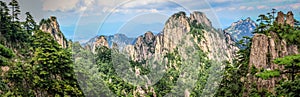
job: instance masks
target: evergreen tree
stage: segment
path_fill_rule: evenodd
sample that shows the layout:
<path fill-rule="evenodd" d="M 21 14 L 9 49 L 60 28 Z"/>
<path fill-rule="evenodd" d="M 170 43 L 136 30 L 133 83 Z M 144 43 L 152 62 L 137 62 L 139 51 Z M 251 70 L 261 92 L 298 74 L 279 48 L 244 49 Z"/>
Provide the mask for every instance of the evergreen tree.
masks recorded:
<path fill-rule="evenodd" d="M 24 28 L 27 32 L 27 34 L 32 34 L 34 30 L 38 29 L 37 28 L 37 25 L 32 16 L 29 12 L 24 13 L 26 14 L 26 21 L 24 22 L 23 23 Z"/>
<path fill-rule="evenodd" d="M 278 58 L 273 61 L 275 64 L 282 65 L 284 66 L 284 70 L 266 70 L 256 75 L 256 76 L 261 78 L 266 79 L 274 77 L 278 77 L 283 74 L 287 75 L 289 78 L 281 83 L 276 89 L 277 95 L 280 96 L 296 97 L 300 96 L 298 92 L 299 92 L 300 88 L 299 90 L 300 83 L 298 82 L 300 81 L 299 79 L 295 79 L 299 76 L 300 70 L 300 54 L 296 55 L 294 55 L 286 56 L 282 58 Z"/>
<path fill-rule="evenodd" d="M 42 31 L 37 31 L 34 35 L 33 47 L 35 48 L 34 56 L 31 63 L 33 65 L 32 70 L 33 68 L 33 78 L 32 80 L 36 96 L 43 96 L 50 95 L 54 96 L 61 95 L 78 96 L 82 95 L 82 93 L 78 87 L 76 80 L 74 77 L 74 74 L 70 51 L 61 48 L 60 46 L 49 33 L 41 32 Z"/>
<path fill-rule="evenodd" d="M 10 40 L 10 36 L 12 35 L 10 27 L 11 26 L 11 22 L 10 19 L 11 21 L 10 17 L 11 18 L 9 14 L 9 10 L 5 2 L 1 1 L 0 2 L 0 22 L 1 20 L 0 25 L 0 42 L 5 45 L 8 45 L 7 40 Z"/>
<path fill-rule="evenodd" d="M 11 2 L 9 2 L 9 6 L 10 4 L 12 11 L 11 9 L 12 15 L 12 20 L 14 23 L 15 20 L 19 20 L 19 17 L 20 13 L 21 13 L 19 4 L 17 0 L 11 0 Z"/>

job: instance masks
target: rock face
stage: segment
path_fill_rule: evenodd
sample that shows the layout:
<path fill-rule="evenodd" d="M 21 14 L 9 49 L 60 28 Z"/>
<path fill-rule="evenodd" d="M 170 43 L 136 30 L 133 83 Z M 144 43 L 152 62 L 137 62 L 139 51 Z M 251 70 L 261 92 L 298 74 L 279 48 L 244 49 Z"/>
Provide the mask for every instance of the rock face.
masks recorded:
<path fill-rule="evenodd" d="M 52 16 L 49 19 L 45 20 L 43 19 L 41 22 L 40 26 L 40 30 L 44 32 L 50 33 L 54 38 L 63 48 L 67 48 L 68 47 L 67 44 L 68 44 L 66 39 L 61 31 L 59 27 L 59 25 L 57 21 L 56 17 Z"/>
<path fill-rule="evenodd" d="M 190 16 L 192 17 L 187 17 L 185 13 L 180 12 L 171 16 L 167 21 L 162 32 L 156 35 L 150 32 L 146 32 L 143 36 L 137 37 L 135 45 L 130 45 L 125 47 L 124 52 L 128 54 L 130 58 L 135 61 L 142 62 L 149 59 L 150 60 L 154 59 L 157 62 L 164 62 L 168 63 L 168 61 L 164 61 L 165 57 L 164 57 L 167 53 L 171 53 L 176 50 L 180 56 L 182 63 L 187 64 L 193 68 L 197 68 L 201 63 L 196 55 L 195 51 L 200 49 L 207 54 L 207 59 L 213 60 L 217 65 L 217 62 L 221 62 L 227 60 L 231 62 L 238 48 L 234 46 L 234 42 L 232 38 L 229 34 L 225 36 L 222 30 L 217 30 L 212 27 L 211 23 L 207 17 L 203 13 L 199 12 L 193 12 Z M 203 32 L 200 32 L 203 36 L 198 35 L 194 36 L 190 33 L 192 29 L 196 29 L 192 24 L 202 25 L 205 28 L 200 30 Z M 183 94 L 189 95 L 191 91 L 185 87 L 182 92 Z M 149 89 L 136 89 L 142 93 L 143 93 Z M 171 63 L 172 67 L 179 68 L 176 64 Z M 201 37 L 201 41 L 197 39 Z M 191 66 L 195 64 L 198 66 Z M 169 68 L 168 66 L 163 68 Z"/>
<path fill-rule="evenodd" d="M 181 12 L 175 14 L 170 18 L 169 18 L 165 24 L 162 35 L 161 34 L 162 40 L 162 45 L 160 49 L 162 50 L 160 51 L 164 53 L 168 52 L 172 52 L 175 47 L 179 44 L 182 39 L 184 35 L 185 34 L 190 31 L 191 27 L 190 26 L 189 19 L 190 18 L 186 17 L 185 13 Z"/>
<path fill-rule="evenodd" d="M 193 12 L 190 16 L 190 22 L 197 21 L 197 25 L 198 24 L 206 25 L 208 27 L 212 27 L 212 24 L 210 20 L 208 19 L 204 13 L 195 11 L 196 12 Z"/>
<path fill-rule="evenodd" d="M 103 36 L 99 36 L 93 45 L 92 50 L 92 52 L 95 52 L 96 48 L 99 47 L 104 46 L 108 48 L 109 48 L 108 42 L 107 41 L 105 37 Z"/>
<path fill-rule="evenodd" d="M 263 34 L 255 34 L 253 38 L 250 56 L 249 67 L 249 71 L 253 66 L 259 70 L 263 69 L 266 70 L 273 70 L 277 69 L 282 70 L 283 68 L 284 67 L 273 63 L 272 61 L 277 58 L 283 57 L 288 55 L 299 54 L 298 49 L 296 45 L 287 45 L 286 41 L 284 40 L 280 40 L 276 33 L 274 32 L 269 32 L 271 33 L 271 37 L 269 37 Z M 283 75 L 279 78 L 272 78 L 268 80 L 264 80 L 260 78 L 256 78 L 254 77 L 250 78 L 252 82 L 256 82 L 257 84 L 257 88 L 260 89 L 265 88 L 272 92 L 275 86 L 276 82 L 278 82 L 281 78 L 285 77 Z"/>
<path fill-rule="evenodd" d="M 130 45 L 125 48 L 125 50 L 128 54 L 129 52 L 130 57 L 135 61 L 141 61 L 149 58 L 154 54 L 155 50 L 155 37 L 153 33 L 149 31 L 147 32 L 142 36 L 140 36 L 136 39 L 136 43 L 134 45 Z"/>
<path fill-rule="evenodd" d="M 292 12 L 293 11 L 289 11 L 287 14 L 286 19 L 286 24 L 288 24 L 293 27 L 294 25 L 294 16 Z"/>
<path fill-rule="evenodd" d="M 281 25 L 286 24 L 287 24 L 293 27 L 295 22 L 294 20 L 294 16 L 292 12 L 293 11 L 289 11 L 286 15 L 286 19 L 284 14 L 281 10 L 280 13 L 279 11 L 277 15 L 276 22 L 279 24 L 283 24 Z"/>
<path fill-rule="evenodd" d="M 277 69 L 282 70 L 283 68 L 284 67 L 273 63 L 272 61 L 277 58 L 283 57 L 288 55 L 299 54 L 298 49 L 299 48 L 295 45 L 288 45 L 285 40 L 279 38 L 276 32 L 272 32 L 271 30 L 270 35 L 271 36 L 267 36 L 263 34 L 255 34 L 252 40 L 252 44 L 251 48 L 249 66 L 249 73 L 252 67 L 254 67 L 259 70 L 263 69 L 266 70 L 273 70 Z M 260 89 L 265 88 L 272 92 L 274 91 L 275 83 L 279 81 L 282 78 L 286 76 L 282 75 L 278 78 L 272 78 L 268 80 L 262 80 L 264 79 L 248 76 L 248 78 L 250 83 L 255 82 L 257 83 L 257 88 Z M 278 23 L 282 23 L 282 19 L 281 12 L 279 12 L 278 15 L 277 20 Z"/>
<path fill-rule="evenodd" d="M 207 17 L 201 12 L 194 12 L 189 15 L 192 17 L 187 17 L 184 12 L 180 12 L 171 16 L 167 21 L 162 32 L 156 35 L 154 35 L 150 32 L 145 33 L 145 35 L 137 38 L 136 44 L 125 47 L 125 51 L 130 55 L 130 57 L 136 61 L 146 60 L 151 57 L 160 58 L 167 53 L 173 52 L 175 48 L 179 45 L 188 44 L 192 45 L 192 41 L 188 40 L 190 39 L 194 40 L 201 50 L 208 53 L 209 58 L 217 61 L 226 60 L 232 60 L 234 54 L 238 48 L 233 46 L 234 40 L 233 42 L 231 36 L 225 36 L 222 30 L 217 30 L 212 27 L 211 23 Z M 190 34 L 188 34 L 191 30 L 191 23 L 201 24 L 209 30 L 203 31 L 203 38 L 200 42 Z M 226 37 L 230 39 L 227 42 Z M 231 45 L 227 43 L 233 43 Z"/>
<path fill-rule="evenodd" d="M 284 14 L 282 11 L 279 11 L 277 14 L 276 22 L 279 24 L 284 24 L 285 19 Z"/>
<path fill-rule="evenodd" d="M 229 34 L 233 36 L 231 37 L 233 37 L 235 41 L 239 41 L 243 39 L 244 36 L 253 37 L 252 31 L 253 33 L 255 29 L 256 29 L 257 25 L 255 22 L 248 17 L 248 18 L 243 20 L 243 19 L 238 21 L 231 24 L 231 26 L 225 29 L 224 32 Z"/>

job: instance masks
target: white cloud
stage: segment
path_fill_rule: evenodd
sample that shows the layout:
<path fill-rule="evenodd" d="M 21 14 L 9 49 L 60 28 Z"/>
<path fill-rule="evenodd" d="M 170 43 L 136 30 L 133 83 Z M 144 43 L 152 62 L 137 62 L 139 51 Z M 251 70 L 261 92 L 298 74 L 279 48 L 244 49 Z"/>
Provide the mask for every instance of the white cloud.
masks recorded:
<path fill-rule="evenodd" d="M 215 3 L 224 3 L 224 2 L 230 2 L 230 1 L 234 1 L 234 0 L 210 0 L 210 2 L 215 2 Z M 237 1 L 235 0 L 235 1 Z"/>
<path fill-rule="evenodd" d="M 150 4 L 154 4 L 165 3 L 168 1 L 166 0 L 144 0 L 142 1 L 137 1 L 129 2 L 122 7 L 127 8 L 132 8 L 140 6 L 146 6 Z"/>
<path fill-rule="evenodd" d="M 79 2 L 79 0 L 43 0 L 43 10 L 46 11 L 61 11 L 65 12 L 63 11 L 68 11 L 73 9 L 77 7 L 76 6 Z"/>
<path fill-rule="evenodd" d="M 264 5 L 261 5 L 257 6 L 257 9 L 268 9 L 269 7 Z"/>
<path fill-rule="evenodd" d="M 232 11 L 237 9 L 234 7 L 230 7 L 229 6 L 228 10 Z"/>
<path fill-rule="evenodd" d="M 249 7 L 245 10 L 254 10 L 254 7 Z"/>
<path fill-rule="evenodd" d="M 289 6 L 293 8 L 296 9 L 300 8 L 300 3 L 294 3 L 296 4 L 292 4 Z"/>
<path fill-rule="evenodd" d="M 244 6 L 240 6 L 239 9 L 242 10 L 246 9 L 248 7 Z"/>

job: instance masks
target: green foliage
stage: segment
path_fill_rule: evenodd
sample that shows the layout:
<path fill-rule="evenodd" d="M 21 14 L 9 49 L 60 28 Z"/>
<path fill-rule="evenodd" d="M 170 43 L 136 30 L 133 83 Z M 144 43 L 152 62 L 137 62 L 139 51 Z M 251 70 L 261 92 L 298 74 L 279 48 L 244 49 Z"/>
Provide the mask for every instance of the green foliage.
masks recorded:
<path fill-rule="evenodd" d="M 79 96 L 83 94 L 81 92 L 77 85 L 76 79 L 74 78 L 73 63 L 72 65 L 71 55 L 70 51 L 61 48 L 59 44 L 47 33 L 39 31 L 35 32 L 34 36 L 35 40 L 33 42 L 34 46 L 34 56 L 33 56 L 31 64 L 33 64 L 33 68 L 32 66 L 33 72 L 33 77 L 32 81 L 34 82 L 33 85 L 36 89 L 40 90 L 40 92 L 44 92 L 49 95 L 61 95 Z"/>
<path fill-rule="evenodd" d="M 233 62 L 231 65 L 228 61 L 226 65 L 224 74 L 223 79 L 220 84 L 219 88 L 215 96 L 220 97 L 226 96 L 224 97 L 238 97 L 243 96 L 243 93 L 246 87 L 244 85 L 247 79 L 246 80 L 246 76 L 248 72 L 249 61 L 250 57 L 251 43 L 251 38 L 247 37 L 243 37 L 245 38 L 243 39 L 236 44 L 239 45 L 240 45 L 244 47 L 244 48 L 239 50 L 237 54 L 237 58 L 233 60 Z M 256 69 L 252 69 L 254 74 L 254 71 L 258 71 Z M 253 91 L 252 89 L 251 91 Z"/>
<path fill-rule="evenodd" d="M 8 48 L 7 48 L 1 44 L 0 45 L 0 63 L 1 65 L 0 66 L 4 66 L 8 65 L 9 61 L 8 63 L 9 60 L 7 60 L 11 58 L 14 57 L 14 55 L 12 51 L 13 50 L 11 50 Z"/>
<path fill-rule="evenodd" d="M 19 20 L 19 19 L 18 15 L 19 16 L 21 12 L 20 9 L 20 7 L 17 0 L 11 0 L 11 2 L 9 2 L 9 4 L 11 7 L 12 8 L 11 13 L 12 11 L 12 16 L 13 22 L 15 20 Z"/>
<path fill-rule="evenodd" d="M 37 29 L 37 25 L 32 16 L 29 12 L 24 13 L 26 14 L 26 20 L 27 21 L 23 22 L 23 26 L 25 30 L 26 30 L 29 35 L 33 33 L 33 31 Z"/>
<path fill-rule="evenodd" d="M 300 82 L 299 78 L 293 81 L 289 80 L 291 81 L 287 81 L 280 83 L 281 84 L 277 86 L 276 89 L 276 94 L 281 97 L 298 97 L 300 96 L 299 92 L 300 90 L 299 86 L 300 88 Z"/>
<path fill-rule="evenodd" d="M 260 73 L 255 76 L 258 77 L 259 77 L 265 80 L 270 79 L 268 78 L 279 77 L 280 75 L 280 71 L 278 70 L 267 70 L 263 71 L 263 73 Z"/>
<path fill-rule="evenodd" d="M 271 78 L 278 77 L 283 74 L 290 74 L 290 76 L 287 80 L 280 83 L 276 88 L 276 92 L 277 96 L 283 96 L 294 97 L 299 96 L 299 92 L 298 94 L 299 88 L 299 79 L 296 79 L 300 72 L 300 54 L 296 55 L 294 55 L 286 56 L 282 58 L 278 58 L 273 61 L 275 64 L 282 65 L 284 66 L 284 70 L 278 71 L 280 70 L 271 70 L 263 71 L 263 72 L 256 75 L 258 77 L 265 79 Z"/>
<path fill-rule="evenodd" d="M 197 40 L 199 43 L 204 36 L 204 32 L 203 29 L 204 31 L 204 26 L 202 24 L 198 24 L 196 20 L 195 20 L 190 23 L 191 29 L 191 31 L 189 33 L 193 35 L 194 38 L 197 38 Z"/>
<path fill-rule="evenodd" d="M 258 69 L 254 66 L 252 66 L 251 69 L 251 73 L 249 74 L 255 75 L 258 71 Z"/>

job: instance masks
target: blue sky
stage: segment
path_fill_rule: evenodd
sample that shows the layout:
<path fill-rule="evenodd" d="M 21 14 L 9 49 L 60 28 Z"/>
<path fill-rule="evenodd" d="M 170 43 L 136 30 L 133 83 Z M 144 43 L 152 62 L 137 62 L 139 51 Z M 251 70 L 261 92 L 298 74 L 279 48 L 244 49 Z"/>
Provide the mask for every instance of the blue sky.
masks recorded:
<path fill-rule="evenodd" d="M 291 10 L 298 19 L 300 15 L 300 0 L 19 0 L 23 14 L 28 10 L 34 16 L 36 21 L 38 21 L 43 18 L 47 18 L 50 16 L 55 16 L 57 17 L 62 31 L 69 40 L 84 42 L 97 35 L 111 35 L 117 33 L 122 33 L 132 37 L 141 35 L 147 31 L 152 31 L 155 33 L 159 33 L 163 28 L 163 26 L 167 19 L 174 13 L 181 11 L 185 11 L 189 15 L 190 12 L 199 11 L 206 13 L 207 17 L 212 21 L 214 27 L 219 28 L 226 28 L 232 23 L 241 19 L 245 19 L 250 16 L 252 20 L 256 20 L 258 15 L 269 12 L 273 8 L 286 12 Z M 3 0 L 7 2 L 11 0 Z"/>

